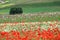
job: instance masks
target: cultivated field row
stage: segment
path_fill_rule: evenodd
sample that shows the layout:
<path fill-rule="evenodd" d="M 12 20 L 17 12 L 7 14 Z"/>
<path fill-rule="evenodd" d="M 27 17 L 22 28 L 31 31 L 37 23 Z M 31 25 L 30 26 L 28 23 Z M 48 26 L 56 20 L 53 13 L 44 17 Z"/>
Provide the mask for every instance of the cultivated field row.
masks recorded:
<path fill-rule="evenodd" d="M 41 12 L 43 13 L 38 12 L 40 13 L 35 13 L 29 14 L 31 13 L 27 14 L 23 14 L 19 15 L 18 14 L 14 15 L 0 15 L 0 23 L 9 22 L 39 22 L 43 21 L 41 22 L 46 21 L 54 21 L 58 20 L 59 22 L 60 18 L 60 12 Z"/>
<path fill-rule="evenodd" d="M 49 21 L 47 22 L 29 22 L 17 23 L 19 22 L 11 23 L 1 23 L 0 26 L 0 40 L 59 40 L 60 38 L 60 21 Z"/>
<path fill-rule="evenodd" d="M 1 23 L 0 26 L 0 32 L 1 30 L 5 31 L 16 30 L 14 29 L 19 30 L 26 29 L 30 30 L 32 27 L 32 30 L 36 30 L 37 28 L 41 27 L 41 29 L 43 29 L 47 30 L 49 28 L 53 29 L 57 27 L 60 28 L 60 21 L 50 21 L 52 22 L 49 21 L 47 22 L 32 22 L 20 23 L 17 22 L 13 23 Z"/>

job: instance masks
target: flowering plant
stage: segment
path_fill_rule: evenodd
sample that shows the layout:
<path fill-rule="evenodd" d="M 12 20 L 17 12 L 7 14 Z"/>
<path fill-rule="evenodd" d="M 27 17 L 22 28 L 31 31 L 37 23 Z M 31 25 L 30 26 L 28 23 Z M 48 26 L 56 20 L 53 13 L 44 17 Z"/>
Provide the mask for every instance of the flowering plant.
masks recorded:
<path fill-rule="evenodd" d="M 60 40 L 60 33 L 59 22 L 41 22 L 43 23 L 39 22 L 35 22 L 25 23 L 20 23 L 17 22 L 13 23 L 8 23 L 0 24 L 1 31 L 0 29 L 0 40 Z M 2 28 L 1 29 L 2 26 L 4 27 Z M 46 27 L 47 27 L 47 28 L 46 29 Z"/>

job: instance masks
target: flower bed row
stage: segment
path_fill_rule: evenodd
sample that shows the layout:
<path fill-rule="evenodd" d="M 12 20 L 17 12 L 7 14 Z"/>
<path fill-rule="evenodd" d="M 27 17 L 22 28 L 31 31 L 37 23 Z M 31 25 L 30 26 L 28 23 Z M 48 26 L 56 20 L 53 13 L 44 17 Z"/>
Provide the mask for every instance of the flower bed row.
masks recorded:
<path fill-rule="evenodd" d="M 45 30 L 40 31 L 40 28 L 36 29 L 38 30 L 32 31 L 33 30 L 26 31 L 22 30 L 21 32 L 17 31 L 15 31 L 11 30 L 10 32 L 6 32 L 4 31 L 0 32 L 0 40 L 60 40 L 60 32 L 58 28 L 56 28 L 52 30 L 48 29 L 47 31 Z"/>
<path fill-rule="evenodd" d="M 60 40 L 60 22 L 55 21 L 53 22 L 37 22 L 23 23 L 16 23 L 18 22 L 14 23 L 8 23 L 0 24 L 0 40 Z"/>

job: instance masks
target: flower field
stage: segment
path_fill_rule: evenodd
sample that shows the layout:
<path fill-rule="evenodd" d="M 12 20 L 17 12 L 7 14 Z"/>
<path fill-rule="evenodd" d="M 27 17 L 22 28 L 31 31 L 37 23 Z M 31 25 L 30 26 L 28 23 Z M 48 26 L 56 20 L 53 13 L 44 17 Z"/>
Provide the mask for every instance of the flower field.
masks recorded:
<path fill-rule="evenodd" d="M 49 21 L 45 22 L 26 22 L 18 23 L 20 22 L 10 23 L 0 23 L 0 40 L 60 40 L 60 22 L 58 21 Z"/>
<path fill-rule="evenodd" d="M 48 3 L 48 0 L 43 1 L 45 0 L 24 0 L 26 1 L 22 0 L 0 0 L 1 1 L 5 1 L 3 2 L 4 3 L 0 2 L 0 40 L 60 40 L 60 1 L 58 0 L 50 0 Z M 23 13 L 21 14 L 20 15 L 21 10 L 18 8 L 22 8 Z M 10 15 L 11 12 L 13 15 Z M 15 9 L 16 8 L 18 9 Z M 20 12 L 17 12 L 18 11 Z"/>
<path fill-rule="evenodd" d="M 12 22 L 12 23 L 15 22 L 38 22 L 51 21 L 56 21 L 56 20 L 60 21 L 60 12 L 40 12 L 36 13 L 32 13 L 24 14 L 24 13 L 20 15 L 0 15 L 0 23 L 9 22 L 9 23 Z"/>

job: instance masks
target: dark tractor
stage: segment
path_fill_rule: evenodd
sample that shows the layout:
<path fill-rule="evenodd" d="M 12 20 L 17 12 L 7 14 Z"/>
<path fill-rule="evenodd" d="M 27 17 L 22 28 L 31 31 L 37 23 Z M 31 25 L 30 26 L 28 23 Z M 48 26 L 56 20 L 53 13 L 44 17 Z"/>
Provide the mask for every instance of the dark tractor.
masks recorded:
<path fill-rule="evenodd" d="M 10 11 L 10 15 L 18 14 L 22 14 L 23 12 L 22 8 L 11 8 Z"/>

